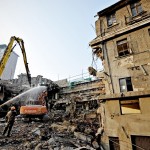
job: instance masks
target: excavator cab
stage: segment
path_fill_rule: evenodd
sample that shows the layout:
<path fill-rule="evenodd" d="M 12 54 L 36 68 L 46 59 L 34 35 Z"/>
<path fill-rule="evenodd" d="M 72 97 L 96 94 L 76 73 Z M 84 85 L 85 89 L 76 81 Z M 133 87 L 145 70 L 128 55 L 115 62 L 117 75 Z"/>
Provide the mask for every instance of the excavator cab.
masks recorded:
<path fill-rule="evenodd" d="M 48 113 L 47 109 L 45 105 L 42 105 L 42 101 L 36 100 L 30 100 L 25 104 L 27 105 L 21 106 L 20 111 L 20 115 L 24 118 L 38 118 L 42 119 L 44 115 L 46 115 Z"/>
<path fill-rule="evenodd" d="M 46 95 L 47 97 L 47 90 L 42 91 L 40 94 L 39 94 L 37 99 L 28 99 L 30 100 L 26 101 L 26 104 L 22 106 L 21 105 L 20 111 L 20 115 L 24 118 L 38 118 L 42 119 L 46 114 L 47 116 L 48 111 L 46 107 L 45 98 Z"/>

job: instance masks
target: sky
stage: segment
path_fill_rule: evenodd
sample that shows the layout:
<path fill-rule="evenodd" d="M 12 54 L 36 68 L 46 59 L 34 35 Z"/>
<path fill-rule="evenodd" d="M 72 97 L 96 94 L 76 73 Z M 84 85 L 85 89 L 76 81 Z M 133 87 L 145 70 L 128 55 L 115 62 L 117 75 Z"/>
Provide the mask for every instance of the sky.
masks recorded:
<path fill-rule="evenodd" d="M 92 50 L 89 46 L 89 42 L 96 37 L 95 28 L 95 22 L 97 18 L 93 17 L 101 10 L 117 2 L 119 0 L 0 0 L 0 44 L 8 44 L 11 36 L 15 36 L 23 39 L 25 47 L 30 72 L 32 77 L 36 77 L 37 75 L 41 75 L 45 78 L 50 79 L 54 81 L 67 78 L 70 78 L 77 75 L 88 72 L 87 68 L 92 65 Z M 17 46 L 14 50 L 19 56 L 17 66 L 16 65 L 15 77 L 21 73 L 25 73 L 25 69 L 24 67 L 23 60 L 20 48 Z M 93 67 L 98 69 L 102 69 L 101 61 L 97 60 L 93 65 Z"/>

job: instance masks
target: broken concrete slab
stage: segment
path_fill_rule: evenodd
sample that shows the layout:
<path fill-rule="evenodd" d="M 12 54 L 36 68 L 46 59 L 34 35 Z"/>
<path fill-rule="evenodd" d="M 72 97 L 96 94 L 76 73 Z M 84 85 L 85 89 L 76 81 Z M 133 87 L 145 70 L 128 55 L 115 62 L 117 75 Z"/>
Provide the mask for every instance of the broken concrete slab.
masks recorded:
<path fill-rule="evenodd" d="M 82 134 L 84 133 L 78 132 L 74 132 L 74 136 L 79 139 L 84 141 L 88 143 L 91 143 L 92 137 Z"/>

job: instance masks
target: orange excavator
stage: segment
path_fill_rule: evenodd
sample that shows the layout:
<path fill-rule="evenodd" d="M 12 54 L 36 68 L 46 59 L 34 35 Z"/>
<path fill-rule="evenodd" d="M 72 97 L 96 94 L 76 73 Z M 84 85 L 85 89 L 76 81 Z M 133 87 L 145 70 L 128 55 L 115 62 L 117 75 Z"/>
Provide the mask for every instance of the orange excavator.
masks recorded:
<path fill-rule="evenodd" d="M 47 116 L 48 111 L 46 107 L 46 100 L 45 100 L 47 97 L 47 91 L 46 91 L 47 89 L 39 93 L 37 99 L 28 99 L 30 100 L 26 101 L 26 105 L 22 105 L 20 108 L 20 115 L 24 118 L 38 118 L 42 119 L 46 116 Z"/>

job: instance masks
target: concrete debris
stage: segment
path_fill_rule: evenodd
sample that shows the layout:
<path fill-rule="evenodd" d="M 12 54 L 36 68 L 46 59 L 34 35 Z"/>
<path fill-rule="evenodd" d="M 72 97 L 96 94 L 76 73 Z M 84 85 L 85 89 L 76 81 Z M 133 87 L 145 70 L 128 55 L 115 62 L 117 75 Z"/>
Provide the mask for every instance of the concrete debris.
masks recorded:
<path fill-rule="evenodd" d="M 39 128 L 35 128 L 35 129 L 31 131 L 32 133 L 36 135 L 40 135 L 41 133 L 40 129 Z"/>
<path fill-rule="evenodd" d="M 14 126 L 12 130 L 11 137 L 6 137 L 2 136 L 2 132 L 4 127 L 3 118 L 0 119 L 1 124 L 0 125 L 2 129 L 0 132 L 0 145 L 1 149 L 14 150 L 26 149 L 29 150 L 43 150 L 41 149 L 48 150 L 61 150 L 80 150 L 84 149 L 85 150 L 89 150 L 100 149 L 100 143 L 97 142 L 95 134 L 97 133 L 97 131 L 94 127 L 96 123 L 89 120 L 76 119 L 68 120 L 63 120 L 63 122 L 53 122 L 50 121 L 46 122 L 42 122 L 39 120 L 33 120 L 30 122 L 25 122 L 17 118 L 15 122 Z"/>
<path fill-rule="evenodd" d="M 40 150 L 42 148 L 42 144 L 40 142 L 35 148 L 34 150 Z"/>
<path fill-rule="evenodd" d="M 89 74 L 95 76 L 96 76 L 97 71 L 92 67 L 88 67 Z"/>
<path fill-rule="evenodd" d="M 74 136 L 78 139 L 79 139 L 88 143 L 92 143 L 91 142 L 92 137 L 87 136 L 79 132 L 74 132 Z"/>
<path fill-rule="evenodd" d="M 19 149 L 26 150 L 64 150 L 95 150 L 93 149 L 99 150 L 101 149 L 100 136 L 103 132 L 103 126 L 100 126 L 99 123 L 100 116 L 97 112 L 98 105 L 96 100 L 89 101 L 89 100 L 82 96 L 75 96 L 65 100 L 65 99 L 61 100 L 51 99 L 47 104 L 47 108 L 48 112 L 42 116 L 42 119 L 37 117 L 30 116 L 29 118 L 24 118 L 21 114 L 16 117 L 14 125 L 11 132 L 11 136 L 9 137 L 2 136 L 3 131 L 5 126 L 5 118 L 0 118 L 0 128 L 3 130 L 0 130 L 0 145 L 1 149 L 12 150 L 21 150 Z M 49 97 L 53 97 L 57 95 L 56 93 L 54 94 L 50 89 Z M 8 100 L 6 103 L 10 103 Z M 13 101 L 17 102 L 16 100 Z"/>

